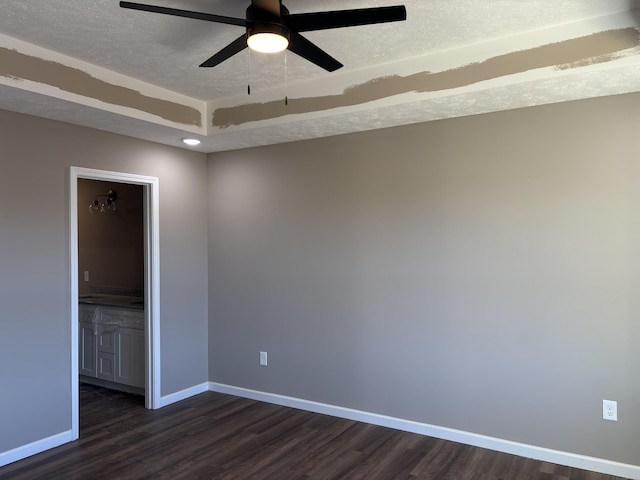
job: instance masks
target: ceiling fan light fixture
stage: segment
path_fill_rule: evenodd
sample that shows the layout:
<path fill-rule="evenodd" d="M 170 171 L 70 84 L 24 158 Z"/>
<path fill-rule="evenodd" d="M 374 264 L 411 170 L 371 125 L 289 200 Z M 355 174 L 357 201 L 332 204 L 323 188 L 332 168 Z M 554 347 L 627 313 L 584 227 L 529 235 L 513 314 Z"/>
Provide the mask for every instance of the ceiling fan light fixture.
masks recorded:
<path fill-rule="evenodd" d="M 299 33 L 314 31 L 401 21 L 405 21 L 407 17 L 406 7 L 401 5 L 291 14 L 281 0 L 249 0 L 245 18 L 230 17 L 216 14 L 122 1 L 119 2 L 121 8 L 143 11 L 243 27 L 244 33 L 202 63 L 199 67 L 208 68 L 216 66 L 247 48 L 260 52 L 275 53 L 287 49 L 328 72 L 333 72 L 344 65 Z"/>
<path fill-rule="evenodd" d="M 253 26 L 249 31 L 247 42 L 248 47 L 255 51 L 265 53 L 276 53 L 286 50 L 289 44 L 289 31 L 285 26 L 274 24 L 263 24 Z"/>

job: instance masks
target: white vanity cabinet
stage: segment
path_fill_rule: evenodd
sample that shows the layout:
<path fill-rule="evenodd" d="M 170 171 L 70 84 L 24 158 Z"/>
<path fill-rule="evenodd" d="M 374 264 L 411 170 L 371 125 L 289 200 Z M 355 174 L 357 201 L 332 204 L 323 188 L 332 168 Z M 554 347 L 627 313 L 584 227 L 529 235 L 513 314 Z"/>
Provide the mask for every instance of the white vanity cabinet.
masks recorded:
<path fill-rule="evenodd" d="M 144 388 L 145 384 L 144 368 L 145 358 L 144 312 L 137 310 L 127 310 L 103 306 L 85 305 L 79 305 L 79 373 L 85 381 L 89 382 L 93 379 L 140 388 Z"/>

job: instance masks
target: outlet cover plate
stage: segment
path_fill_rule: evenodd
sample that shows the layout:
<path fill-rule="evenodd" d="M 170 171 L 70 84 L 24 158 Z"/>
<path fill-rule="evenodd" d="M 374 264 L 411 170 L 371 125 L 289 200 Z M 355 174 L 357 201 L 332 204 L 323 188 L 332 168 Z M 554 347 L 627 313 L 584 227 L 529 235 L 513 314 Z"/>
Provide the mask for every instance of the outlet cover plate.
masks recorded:
<path fill-rule="evenodd" d="M 617 421 L 617 401 L 607 400 L 603 400 L 603 419 L 613 421 Z"/>
<path fill-rule="evenodd" d="M 267 352 L 260 351 L 260 365 L 262 366 L 266 366 L 268 365 L 268 361 Z"/>

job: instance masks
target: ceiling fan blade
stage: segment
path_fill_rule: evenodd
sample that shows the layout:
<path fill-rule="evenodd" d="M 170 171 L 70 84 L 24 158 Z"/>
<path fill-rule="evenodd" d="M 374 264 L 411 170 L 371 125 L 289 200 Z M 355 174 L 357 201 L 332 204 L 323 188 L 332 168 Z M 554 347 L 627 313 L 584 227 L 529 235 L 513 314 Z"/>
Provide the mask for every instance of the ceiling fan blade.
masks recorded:
<path fill-rule="evenodd" d="M 247 26 L 247 21 L 243 19 L 199 12 L 190 11 L 158 6 L 142 4 L 124 1 L 120 1 L 119 6 L 123 8 L 144 11 L 182 17 L 202 20 L 245 27 Z"/>
<path fill-rule="evenodd" d="M 221 63 L 236 54 L 243 50 L 247 47 L 247 34 L 245 33 L 214 55 L 200 65 L 200 67 L 213 67 Z"/>
<path fill-rule="evenodd" d="M 406 20 L 406 10 L 405 6 L 389 6 L 387 7 L 380 7 L 334 11 L 319 12 L 287 15 L 283 15 L 283 22 L 292 30 L 300 32 L 320 30 L 363 25 L 401 21 Z"/>
<path fill-rule="evenodd" d="M 268 12 L 274 15 L 279 17 L 281 13 L 281 0 L 251 0 L 252 6 L 257 8 Z"/>
<path fill-rule="evenodd" d="M 330 72 L 337 70 L 344 65 L 335 59 L 311 42 L 296 32 L 292 31 L 290 35 L 290 41 L 288 49 L 293 52 L 309 61 Z"/>

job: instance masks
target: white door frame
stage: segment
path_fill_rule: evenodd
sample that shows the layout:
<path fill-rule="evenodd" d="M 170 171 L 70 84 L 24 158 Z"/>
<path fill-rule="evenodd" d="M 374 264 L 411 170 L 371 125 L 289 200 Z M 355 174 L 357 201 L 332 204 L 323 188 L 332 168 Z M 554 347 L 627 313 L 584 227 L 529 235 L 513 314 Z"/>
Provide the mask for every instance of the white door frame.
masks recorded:
<path fill-rule="evenodd" d="M 77 184 L 79 178 L 142 185 L 144 189 L 144 229 L 145 261 L 145 349 L 146 353 L 145 366 L 145 407 L 151 409 L 160 408 L 160 331 L 159 286 L 160 282 L 159 263 L 159 180 L 155 177 L 70 166 L 69 173 L 70 242 L 71 316 L 71 374 L 72 414 L 72 440 L 79 439 L 78 332 L 78 210 Z"/>

